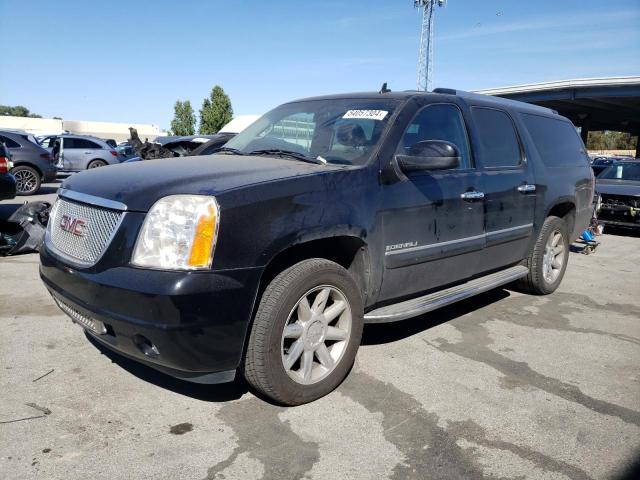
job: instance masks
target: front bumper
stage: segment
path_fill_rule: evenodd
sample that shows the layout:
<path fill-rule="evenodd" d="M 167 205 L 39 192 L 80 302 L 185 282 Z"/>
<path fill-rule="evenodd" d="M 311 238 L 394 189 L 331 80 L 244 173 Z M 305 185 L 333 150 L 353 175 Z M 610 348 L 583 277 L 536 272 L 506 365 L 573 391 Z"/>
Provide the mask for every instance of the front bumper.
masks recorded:
<path fill-rule="evenodd" d="M 106 332 L 101 334 L 92 332 L 84 325 L 87 332 L 106 347 L 178 378 L 204 383 L 217 383 L 231 380 L 240 362 L 261 272 L 260 268 L 242 269 L 213 272 L 168 272 L 126 267 L 117 267 L 99 271 L 92 271 L 73 268 L 56 257 L 44 246 L 41 250 L 40 275 L 47 288 L 57 301 L 63 303 L 68 315 L 70 307 L 83 317 L 104 323 Z"/>

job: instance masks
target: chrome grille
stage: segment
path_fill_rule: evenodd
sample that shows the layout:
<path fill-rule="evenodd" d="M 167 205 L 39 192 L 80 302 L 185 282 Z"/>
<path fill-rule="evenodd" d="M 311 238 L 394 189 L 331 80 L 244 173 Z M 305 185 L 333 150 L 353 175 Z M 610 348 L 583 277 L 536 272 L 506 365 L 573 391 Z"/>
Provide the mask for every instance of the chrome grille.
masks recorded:
<path fill-rule="evenodd" d="M 79 263 L 89 265 L 94 264 L 103 254 L 124 213 L 122 212 L 70 201 L 60 197 L 54 207 L 48 225 L 50 243 L 54 250 L 66 256 Z M 71 232 L 67 223 L 67 229 L 63 228 L 63 223 L 80 219 L 84 224 L 81 230 L 75 233 Z"/>
<path fill-rule="evenodd" d="M 64 312 L 76 323 L 98 334 L 105 334 L 107 330 L 104 324 L 100 321 L 92 319 L 81 313 L 77 310 L 54 296 L 53 298 L 60 309 Z"/>

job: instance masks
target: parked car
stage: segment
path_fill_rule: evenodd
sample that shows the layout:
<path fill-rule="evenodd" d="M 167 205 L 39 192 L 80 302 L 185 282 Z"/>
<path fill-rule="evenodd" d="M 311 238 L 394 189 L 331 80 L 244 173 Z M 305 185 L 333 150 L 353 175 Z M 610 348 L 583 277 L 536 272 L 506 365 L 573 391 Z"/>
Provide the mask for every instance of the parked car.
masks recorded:
<path fill-rule="evenodd" d="M 640 160 L 621 160 L 610 166 L 596 177 L 596 192 L 600 195 L 601 204 L 597 219 L 605 225 L 635 229 L 640 228 Z"/>
<path fill-rule="evenodd" d="M 287 103 L 271 111 L 227 143 L 219 154 L 130 164 L 78 174 L 63 182 L 41 254 L 40 276 L 60 308 L 102 345 L 174 376 L 203 384 L 231 381 L 239 370 L 255 390 L 281 404 L 296 405 L 322 397 L 339 385 L 354 363 L 364 323 L 396 322 L 516 281 L 525 292 L 550 295 L 562 281 L 569 257 L 569 244 L 587 225 L 592 214 L 593 177 L 584 145 L 570 121 L 549 109 L 514 101 L 440 88 L 434 92 L 362 93 L 320 97 Z"/>
<path fill-rule="evenodd" d="M 621 157 L 595 157 L 591 163 L 591 167 L 596 177 L 602 172 L 610 166 L 613 165 L 622 160 L 626 160 L 629 158 Z"/>
<path fill-rule="evenodd" d="M 4 143 L 0 142 L 0 200 L 11 199 L 15 197 L 16 193 L 16 179 L 10 171 L 13 166 L 9 149 L 5 145 Z"/>
<path fill-rule="evenodd" d="M 55 180 L 56 176 L 56 168 L 51 154 L 37 143 L 33 135 L 20 131 L 0 130 L 0 142 L 4 143 L 9 149 L 14 167 L 10 170 L 17 182 L 17 195 L 32 195 L 38 192 L 42 183 L 46 183 Z"/>
<path fill-rule="evenodd" d="M 59 173 L 71 173 L 120 163 L 126 159 L 121 155 L 110 145 L 100 138 L 90 136 L 70 135 L 61 135 L 42 138 L 41 144 L 50 152 L 57 157 L 57 164 Z M 53 151 L 57 140 L 60 144 L 59 149 L 59 153 Z"/>

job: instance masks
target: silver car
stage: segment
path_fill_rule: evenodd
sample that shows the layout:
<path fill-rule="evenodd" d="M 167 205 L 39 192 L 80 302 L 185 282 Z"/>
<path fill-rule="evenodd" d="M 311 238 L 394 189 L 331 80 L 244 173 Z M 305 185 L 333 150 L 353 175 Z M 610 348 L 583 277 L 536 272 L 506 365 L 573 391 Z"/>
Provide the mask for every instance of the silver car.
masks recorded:
<path fill-rule="evenodd" d="M 48 136 L 40 139 L 40 144 L 56 157 L 58 170 L 59 173 L 70 173 L 120 163 L 126 159 L 102 139 L 96 137 L 64 134 L 57 136 Z M 55 148 L 58 140 L 59 146 Z"/>

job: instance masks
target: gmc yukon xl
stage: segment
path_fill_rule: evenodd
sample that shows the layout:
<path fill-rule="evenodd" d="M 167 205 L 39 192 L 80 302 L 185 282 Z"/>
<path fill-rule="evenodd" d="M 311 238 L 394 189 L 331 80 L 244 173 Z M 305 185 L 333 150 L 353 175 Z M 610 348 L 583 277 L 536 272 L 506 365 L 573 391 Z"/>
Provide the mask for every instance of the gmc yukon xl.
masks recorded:
<path fill-rule="evenodd" d="M 294 101 L 275 108 L 233 139 L 217 155 L 111 166 L 75 175 L 64 182 L 52 212 L 41 256 L 40 275 L 58 306 L 102 345 L 178 378 L 203 383 L 230 382 L 239 371 L 258 392 L 281 404 L 298 405 L 324 396 L 341 383 L 354 362 L 364 323 L 397 322 L 506 284 L 534 294 L 550 294 L 559 286 L 568 263 L 569 243 L 589 223 L 594 181 L 584 146 L 571 122 L 550 109 L 448 89 L 431 92 L 389 92 L 336 95 Z"/>

